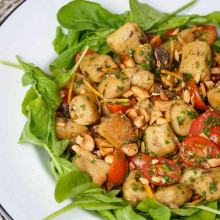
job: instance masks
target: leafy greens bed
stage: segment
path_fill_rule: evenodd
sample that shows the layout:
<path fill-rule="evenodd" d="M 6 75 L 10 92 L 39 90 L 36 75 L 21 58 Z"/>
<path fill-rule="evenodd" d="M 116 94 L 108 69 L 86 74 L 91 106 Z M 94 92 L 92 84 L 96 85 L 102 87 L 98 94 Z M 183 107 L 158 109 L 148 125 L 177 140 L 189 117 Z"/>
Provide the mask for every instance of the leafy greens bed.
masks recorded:
<path fill-rule="evenodd" d="M 56 216 L 72 209 L 78 207 L 95 212 L 102 217 L 109 220 L 120 219 L 134 219 L 138 220 L 151 219 L 159 220 L 180 219 L 192 220 L 197 219 L 212 220 L 220 218 L 220 201 L 208 202 L 204 202 L 197 206 L 192 206 L 185 204 L 181 209 L 170 209 L 151 198 L 147 198 L 135 207 L 131 208 L 128 202 L 123 200 L 120 196 L 120 190 L 112 190 L 107 192 L 94 183 L 89 175 L 80 171 L 70 162 L 73 156 L 65 152 L 69 144 L 69 140 L 58 141 L 55 130 L 55 112 L 60 106 L 61 100 L 59 91 L 72 77 L 84 56 L 88 48 L 102 54 L 106 54 L 111 51 L 106 43 L 106 37 L 125 23 L 131 21 L 137 23 L 140 28 L 147 33 L 154 33 L 161 34 L 170 29 L 187 25 L 208 24 L 220 27 L 220 12 L 214 12 L 205 16 L 195 15 L 191 15 L 177 16 L 176 14 L 195 3 L 195 0 L 175 11 L 169 14 L 164 14 L 154 9 L 147 4 L 138 2 L 137 0 L 130 0 L 130 10 L 121 15 L 113 14 L 96 3 L 78 0 L 70 2 L 58 11 L 57 18 L 61 26 L 57 27 L 56 36 L 53 42 L 54 48 L 59 55 L 50 65 L 51 74 L 46 74 L 39 68 L 31 64 L 22 62 L 18 56 L 17 58 L 19 65 L 2 62 L 4 64 L 23 69 L 25 73 L 22 78 L 22 82 L 23 86 L 31 85 L 31 88 L 28 90 L 22 103 L 22 113 L 27 117 L 27 121 L 22 132 L 19 143 L 29 142 L 45 149 L 50 156 L 51 171 L 58 182 L 55 189 L 55 198 L 57 202 L 62 202 L 69 198 L 74 198 L 73 202 L 64 208 L 45 218 L 50 219 Z M 84 49 L 84 53 L 76 64 L 74 62 L 76 54 Z M 215 42 L 213 46 L 216 50 L 220 51 L 220 39 Z M 62 28 L 66 28 L 69 31 L 64 35 Z"/>

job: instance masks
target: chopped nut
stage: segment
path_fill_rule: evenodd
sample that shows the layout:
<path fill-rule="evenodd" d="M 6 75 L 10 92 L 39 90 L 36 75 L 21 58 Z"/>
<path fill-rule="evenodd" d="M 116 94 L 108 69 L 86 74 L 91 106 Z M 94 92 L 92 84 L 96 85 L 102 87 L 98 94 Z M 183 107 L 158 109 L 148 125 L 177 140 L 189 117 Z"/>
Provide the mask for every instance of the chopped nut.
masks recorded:
<path fill-rule="evenodd" d="M 93 179 L 93 183 L 97 183 L 100 187 L 101 186 L 107 181 L 107 177 L 105 172 L 101 172 L 97 173 L 97 174 Z"/>
<path fill-rule="evenodd" d="M 153 159 L 152 162 L 152 164 L 155 164 L 159 162 L 157 159 Z"/>
<path fill-rule="evenodd" d="M 135 119 L 138 115 L 136 109 L 130 109 L 127 111 L 127 115 L 130 119 L 134 120 L 134 117 Z"/>
<path fill-rule="evenodd" d="M 169 100 L 166 94 L 161 90 L 160 92 L 160 96 L 162 100 Z"/>
<path fill-rule="evenodd" d="M 56 122 L 56 126 L 61 127 L 65 127 L 65 123 L 61 122 L 58 122 L 57 124 Z"/>
<path fill-rule="evenodd" d="M 121 55 L 120 58 L 123 63 L 125 66 L 125 67 L 130 68 L 135 67 L 135 63 L 132 57 L 125 55 Z"/>
<path fill-rule="evenodd" d="M 150 124 L 151 125 L 160 117 L 162 117 L 162 115 L 161 111 L 155 110 L 154 110 L 151 115 Z"/>
<path fill-rule="evenodd" d="M 143 177 L 139 178 L 139 181 L 144 185 L 149 185 L 149 181 L 145 178 L 141 178 Z"/>
<path fill-rule="evenodd" d="M 194 78 L 195 83 L 199 83 L 200 79 L 200 73 L 198 73 Z"/>
<path fill-rule="evenodd" d="M 128 144 L 123 146 L 121 149 L 125 154 L 125 155 L 129 156 L 133 156 L 138 153 L 138 148 L 136 143 L 131 143 L 133 144 Z"/>
<path fill-rule="evenodd" d="M 78 153 L 83 149 L 78 145 L 73 145 L 72 148 L 76 153 Z"/>
<path fill-rule="evenodd" d="M 83 136 L 82 138 L 79 134 L 76 138 L 76 140 L 75 140 L 78 145 L 82 146 L 83 140 Z"/>
<path fill-rule="evenodd" d="M 111 153 L 113 153 L 114 149 L 115 148 L 100 148 L 100 152 L 102 156 L 106 156 Z"/>
<path fill-rule="evenodd" d="M 99 148 L 100 148 L 100 145 L 101 143 L 104 139 L 100 137 L 94 139 L 96 144 L 96 147 Z"/>
<path fill-rule="evenodd" d="M 142 142 L 141 145 L 141 152 L 144 153 L 146 152 L 146 150 L 144 142 Z"/>
<path fill-rule="evenodd" d="M 178 147 L 180 145 L 179 138 L 178 140 L 177 136 L 174 136 L 174 140 Z"/>
<path fill-rule="evenodd" d="M 158 125 L 167 123 L 169 122 L 165 119 L 163 118 L 159 118 L 158 117 L 157 122 Z"/>
<path fill-rule="evenodd" d="M 206 81 L 204 82 L 206 86 L 210 89 L 214 86 L 214 82 L 210 81 Z"/>
<path fill-rule="evenodd" d="M 147 110 L 146 112 L 143 108 L 139 108 L 139 113 L 142 117 L 143 115 L 145 119 L 145 123 L 146 123 L 150 120 L 150 116 L 147 112 Z"/>
<path fill-rule="evenodd" d="M 160 178 L 155 176 L 152 176 L 152 182 L 156 182 L 156 183 L 160 182 Z"/>
<path fill-rule="evenodd" d="M 80 90 L 79 93 L 82 94 L 86 94 L 87 92 L 84 88 Z"/>
<path fill-rule="evenodd" d="M 168 112 L 165 112 L 165 118 L 169 123 L 171 120 L 171 116 L 170 111 L 166 111 Z"/>
<path fill-rule="evenodd" d="M 126 92 L 121 96 L 128 98 L 130 97 L 135 93 L 130 90 Z"/>
<path fill-rule="evenodd" d="M 187 43 L 182 37 L 178 36 L 178 40 L 181 44 L 185 45 L 183 44 L 187 44 Z"/>
<path fill-rule="evenodd" d="M 93 151 L 95 147 L 95 143 L 93 139 L 90 135 L 86 134 L 85 133 L 82 144 L 82 148 L 90 152 L 92 152 Z"/>
<path fill-rule="evenodd" d="M 155 106 L 156 109 L 160 111 L 170 111 L 171 107 L 172 107 L 173 103 L 172 101 L 162 101 L 158 100 L 154 102 Z"/>
<path fill-rule="evenodd" d="M 174 55 L 176 61 L 179 62 L 180 61 L 180 57 L 178 51 L 176 49 Z"/>
<path fill-rule="evenodd" d="M 65 92 L 62 90 L 60 90 L 60 97 L 63 98 L 65 97 Z"/>
<path fill-rule="evenodd" d="M 135 167 L 133 163 L 131 161 L 129 164 L 129 170 L 131 171 L 135 169 Z"/>
<path fill-rule="evenodd" d="M 100 144 L 99 146 L 102 148 L 113 148 L 114 147 L 109 141 L 105 140 L 103 140 Z"/>
<path fill-rule="evenodd" d="M 182 95 L 183 97 L 184 102 L 189 103 L 190 101 L 190 91 L 188 90 L 184 90 Z"/>
<path fill-rule="evenodd" d="M 119 66 L 121 69 L 125 69 L 126 68 L 124 64 L 120 64 Z"/>
<path fill-rule="evenodd" d="M 211 74 L 215 75 L 216 73 L 217 75 L 220 74 L 220 68 L 216 68 L 218 67 L 214 68 L 211 68 Z"/>
<path fill-rule="evenodd" d="M 97 155 L 101 160 L 102 156 L 101 151 L 99 149 L 97 152 Z"/>
<path fill-rule="evenodd" d="M 194 96 L 194 93 L 191 97 L 191 102 L 194 106 L 195 103 Z"/>
<path fill-rule="evenodd" d="M 207 93 L 206 92 L 205 85 L 202 83 L 200 83 L 200 88 L 203 96 L 206 97 Z"/>
<path fill-rule="evenodd" d="M 202 133 L 198 135 L 202 137 L 203 137 L 209 140 L 208 136 L 205 135 L 207 134 Z"/>
<path fill-rule="evenodd" d="M 211 159 L 208 159 L 207 162 L 209 163 L 210 167 L 216 167 L 220 165 L 220 158 L 215 158 Z"/>
<path fill-rule="evenodd" d="M 136 86 L 132 86 L 131 89 L 134 93 L 134 96 L 138 97 L 142 99 L 145 99 L 150 97 L 150 96 L 147 90 Z"/>
<path fill-rule="evenodd" d="M 113 162 L 113 154 L 112 153 L 108 155 L 105 157 L 105 162 L 109 164 L 112 164 Z"/>
<path fill-rule="evenodd" d="M 170 203 L 169 206 L 171 209 L 176 209 L 180 207 L 174 203 Z"/>
<path fill-rule="evenodd" d="M 145 117 L 143 116 L 137 116 L 136 119 L 135 117 L 133 121 L 136 127 L 140 128 L 145 125 Z"/>

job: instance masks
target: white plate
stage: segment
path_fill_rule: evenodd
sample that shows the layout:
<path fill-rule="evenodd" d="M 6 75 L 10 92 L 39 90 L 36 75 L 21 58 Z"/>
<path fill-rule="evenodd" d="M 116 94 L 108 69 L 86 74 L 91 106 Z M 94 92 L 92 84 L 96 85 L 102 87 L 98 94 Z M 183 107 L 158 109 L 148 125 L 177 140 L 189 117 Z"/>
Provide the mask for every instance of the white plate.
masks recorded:
<path fill-rule="evenodd" d="M 54 192 L 55 181 L 53 177 L 50 173 L 49 158 L 43 150 L 30 144 L 18 145 L 17 142 L 26 119 L 21 113 L 21 103 L 27 89 L 22 87 L 21 82 L 22 71 L 4 66 L 0 66 L 0 101 L 1 105 L 0 112 L 1 119 L 0 124 L 0 135 L 1 139 L 0 146 L 0 203 L 13 219 L 18 220 L 39 220 L 67 204 L 68 203 L 56 204 L 53 194 Z M 19 54 L 24 61 L 34 63 L 48 72 L 48 65 L 56 55 L 53 50 L 52 43 L 57 25 L 56 14 L 59 8 L 68 2 L 68 0 L 28 0 L 21 5 L 5 22 L 0 29 L 0 60 L 15 61 L 15 55 Z M 220 10 L 220 0 L 199 0 L 197 4 L 186 10 L 184 13 L 189 14 L 195 13 L 206 14 L 216 10 Z M 143 0 L 158 9 L 164 12 L 170 12 L 188 2 L 188 0 Z M 128 0 L 96 0 L 104 7 L 115 13 L 121 13 L 128 9 Z M 75 209 L 56 218 L 62 220 L 73 219 L 77 218 L 82 219 L 96 219 L 99 218 L 85 211 L 79 209 Z"/>

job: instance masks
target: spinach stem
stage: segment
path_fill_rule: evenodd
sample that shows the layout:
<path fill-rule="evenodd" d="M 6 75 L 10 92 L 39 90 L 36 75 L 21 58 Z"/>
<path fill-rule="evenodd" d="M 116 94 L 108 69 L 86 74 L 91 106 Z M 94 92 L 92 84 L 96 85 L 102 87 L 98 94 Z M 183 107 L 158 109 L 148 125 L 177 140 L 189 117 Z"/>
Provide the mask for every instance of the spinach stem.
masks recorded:
<path fill-rule="evenodd" d="M 191 208 L 195 208 L 205 210 L 216 214 L 220 215 L 220 211 L 217 210 L 203 205 L 198 205 L 194 206 L 188 205 L 184 207 Z"/>
<path fill-rule="evenodd" d="M 20 69 L 21 69 L 23 68 L 19 65 L 12 63 L 4 61 L 0 61 L 0 65 L 1 64 L 12 67 Z"/>

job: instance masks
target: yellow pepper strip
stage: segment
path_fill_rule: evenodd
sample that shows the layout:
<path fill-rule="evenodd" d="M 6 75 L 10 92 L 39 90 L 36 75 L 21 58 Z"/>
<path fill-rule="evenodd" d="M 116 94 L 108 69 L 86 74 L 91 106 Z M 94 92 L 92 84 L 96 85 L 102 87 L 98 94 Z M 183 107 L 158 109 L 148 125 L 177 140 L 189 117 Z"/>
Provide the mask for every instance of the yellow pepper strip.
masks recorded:
<path fill-rule="evenodd" d="M 172 41 L 171 40 L 171 44 L 170 55 L 169 68 L 170 69 L 171 69 L 173 61 L 175 47 L 175 43 Z"/>
<path fill-rule="evenodd" d="M 179 152 L 175 157 L 173 161 L 174 163 L 178 163 L 178 162 L 180 158 Z"/>
<path fill-rule="evenodd" d="M 96 91 L 84 78 L 83 81 L 84 85 L 90 89 L 93 93 L 102 99 L 103 99 L 102 93 L 101 95 L 98 91 Z"/>
<path fill-rule="evenodd" d="M 172 72 L 165 70 L 161 70 L 161 73 L 170 75 L 175 77 L 179 79 L 182 78 L 182 75 L 180 75 L 174 72 Z"/>
<path fill-rule="evenodd" d="M 72 92 L 74 84 L 75 76 L 75 74 L 73 74 L 71 81 L 69 85 L 68 96 L 68 104 L 70 104 L 71 100 Z"/>
<path fill-rule="evenodd" d="M 190 206 L 193 206 L 198 204 L 205 200 L 205 198 L 202 198 L 198 199 L 190 203 Z"/>
<path fill-rule="evenodd" d="M 152 86 L 153 86 L 154 80 L 152 80 L 146 89 L 149 91 Z"/>
<path fill-rule="evenodd" d="M 70 104 L 71 100 L 72 91 L 74 82 L 75 76 L 77 69 L 79 66 L 82 60 L 86 54 L 89 48 L 89 46 L 86 46 L 85 49 L 77 62 L 74 66 L 69 72 L 69 74 L 71 78 L 70 77 L 71 81 L 69 86 L 68 95 L 68 104 Z M 72 78 L 71 76 L 72 74 Z"/>
<path fill-rule="evenodd" d="M 104 99 L 100 101 L 103 103 L 112 102 L 114 103 L 117 102 L 124 102 L 122 103 L 130 102 L 130 100 L 128 99 Z"/>
<path fill-rule="evenodd" d="M 146 187 L 146 190 L 148 194 L 149 198 L 151 198 L 155 199 L 155 197 L 150 186 L 149 185 L 148 183 L 145 187 Z"/>

